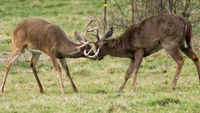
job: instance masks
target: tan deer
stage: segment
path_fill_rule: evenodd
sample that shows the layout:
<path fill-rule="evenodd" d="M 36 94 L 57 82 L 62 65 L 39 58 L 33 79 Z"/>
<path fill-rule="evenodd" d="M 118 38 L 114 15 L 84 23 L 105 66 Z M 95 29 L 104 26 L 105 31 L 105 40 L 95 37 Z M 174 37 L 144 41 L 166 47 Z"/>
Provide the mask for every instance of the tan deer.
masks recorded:
<path fill-rule="evenodd" d="M 98 49 L 98 59 L 100 60 L 104 58 L 104 56 L 108 55 L 125 58 L 130 58 L 131 60 L 130 64 L 125 76 L 124 81 L 118 91 L 121 92 L 123 89 L 127 81 L 130 77 L 133 72 L 134 74 L 132 86 L 132 90 L 130 91 L 135 91 L 136 87 L 137 74 L 141 63 L 143 58 L 155 52 L 156 52 L 162 48 L 164 48 L 167 52 L 174 60 L 177 64 L 177 70 L 171 85 L 170 90 L 174 89 L 180 74 L 182 67 L 184 63 L 184 59 L 181 54 L 180 50 L 188 56 L 195 64 L 197 69 L 199 80 L 200 82 L 200 69 L 199 58 L 193 50 L 191 46 L 192 34 L 192 26 L 190 22 L 182 17 L 174 14 L 168 14 L 162 15 L 153 16 L 144 20 L 140 23 L 132 25 L 123 33 L 117 38 L 109 38 L 113 32 L 112 27 L 109 32 L 102 38 L 97 37 L 98 41 L 96 42 L 96 46 Z M 93 17 L 91 20 L 94 21 Z"/>
<path fill-rule="evenodd" d="M 12 41 L 12 52 L 11 56 L 8 61 L 6 68 L 6 70 L 2 83 L 0 92 L 2 93 L 4 91 L 4 87 L 8 73 L 12 64 L 16 61 L 22 52 L 26 49 L 28 49 L 32 54 L 31 61 L 30 59 L 30 64 L 38 85 L 41 93 L 43 93 L 43 88 L 38 77 L 36 69 L 36 65 L 40 56 L 41 52 L 45 53 L 49 55 L 58 73 L 58 75 L 61 87 L 61 92 L 64 93 L 64 87 L 62 79 L 61 70 L 59 65 L 57 61 L 58 58 L 60 62 L 66 73 L 67 77 L 68 77 L 73 88 L 74 92 L 78 92 L 78 91 L 70 75 L 68 67 L 65 59 L 66 57 L 70 58 L 74 58 L 85 57 L 89 55 L 92 56 L 92 59 L 96 59 L 91 46 L 90 46 L 88 41 L 82 39 L 77 32 L 74 33 L 75 37 L 81 42 L 80 44 L 76 43 L 73 42 L 69 40 L 63 30 L 57 25 L 52 24 L 46 21 L 41 19 L 34 18 L 32 19 L 26 19 L 16 26 L 16 27 L 13 32 Z M 86 30 L 85 34 L 87 32 L 87 28 Z M 89 52 L 89 54 L 85 53 Z"/>

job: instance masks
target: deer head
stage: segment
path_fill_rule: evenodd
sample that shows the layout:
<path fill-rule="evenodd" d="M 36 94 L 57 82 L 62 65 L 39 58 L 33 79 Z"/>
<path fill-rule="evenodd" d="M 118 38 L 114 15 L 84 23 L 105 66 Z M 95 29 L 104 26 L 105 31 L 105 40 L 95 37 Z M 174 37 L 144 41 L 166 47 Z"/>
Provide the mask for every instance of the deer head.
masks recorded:
<path fill-rule="evenodd" d="M 87 56 L 89 58 L 97 59 L 99 60 L 104 59 L 102 58 L 106 55 L 105 53 L 107 53 L 106 50 L 111 50 L 106 48 L 110 48 L 106 45 L 108 45 L 107 43 L 109 42 L 105 41 L 110 37 L 112 36 L 113 32 L 113 27 L 110 27 L 109 31 L 102 37 L 101 36 L 99 33 L 98 28 L 99 30 L 98 24 L 95 18 L 87 18 L 89 21 L 90 19 L 90 21 L 85 29 L 86 29 L 84 34 L 84 38 L 88 37 L 87 36 L 87 33 L 91 33 L 91 35 L 95 36 L 97 38 L 97 42 L 89 42 L 92 43 L 95 45 L 96 49 L 96 53 L 91 53 L 95 55 L 89 55 L 91 54 L 90 51 L 91 51 L 95 48 L 93 48 L 89 51 L 88 52 L 84 51 L 86 57 Z M 96 27 L 91 28 L 89 27 L 92 22 L 95 22 Z M 105 49 L 105 52 L 104 51 Z"/>
<path fill-rule="evenodd" d="M 84 38 L 83 40 L 82 38 L 78 32 L 76 31 L 74 32 L 74 36 L 80 43 L 80 45 L 76 47 L 77 49 L 77 50 L 70 53 L 70 57 L 75 58 L 78 56 L 81 56 L 86 57 L 93 60 L 96 60 L 97 57 L 96 56 L 94 53 L 93 48 L 90 44 L 91 43 Z M 94 57 L 89 57 L 92 56 Z"/>
<path fill-rule="evenodd" d="M 113 43 L 112 39 L 109 38 L 112 36 L 113 32 L 113 27 L 110 27 L 109 31 L 104 35 L 102 39 L 98 40 L 96 43 L 96 48 L 100 49 L 99 50 L 99 52 L 97 58 L 98 60 L 102 60 L 107 54 L 108 53 L 112 53 L 113 52 L 112 49 L 114 49 L 115 45 Z"/>

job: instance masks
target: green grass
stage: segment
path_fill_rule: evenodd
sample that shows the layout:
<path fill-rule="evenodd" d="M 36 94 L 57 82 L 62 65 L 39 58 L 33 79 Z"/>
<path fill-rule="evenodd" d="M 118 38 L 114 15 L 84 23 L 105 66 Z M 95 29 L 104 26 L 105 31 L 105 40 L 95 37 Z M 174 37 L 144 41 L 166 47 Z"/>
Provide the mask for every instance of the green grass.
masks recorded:
<path fill-rule="evenodd" d="M 4 29 L 0 31 L 0 34 L 5 35 L 11 35 L 13 30 L 16 25 L 24 19 L 27 18 L 34 18 L 32 17 L 42 18 L 60 26 L 65 30 L 67 34 L 72 35 L 75 30 L 82 31 L 87 22 L 84 18 L 92 16 L 97 16 L 102 14 L 103 12 L 103 6 L 102 8 L 103 1 L 93 0 L 92 1 L 86 0 L 61 0 L 57 1 L 43 0 L 17 0 L 14 2 L 11 0 L 1 0 L 0 5 L 0 17 L 1 15 L 0 22 L 1 20 L 0 26 L 4 26 Z M 98 10 L 93 10 L 96 9 Z"/>
<path fill-rule="evenodd" d="M 94 61 L 87 59 L 67 59 L 67 63 L 69 67 L 71 75 L 79 91 L 78 95 L 73 92 L 72 88 L 63 70 L 63 80 L 66 94 L 61 94 L 59 81 L 57 75 L 57 73 L 53 67 L 53 64 L 45 59 L 38 62 L 37 69 L 39 77 L 45 92 L 44 94 L 40 94 L 37 84 L 28 62 L 25 60 L 30 58 L 27 56 L 21 56 L 19 60 L 12 66 L 8 75 L 4 93 L 0 94 L 0 113 L 53 113 L 69 113 L 78 112 L 89 113 L 101 112 L 116 113 L 123 112 L 136 113 L 140 112 L 145 113 L 170 113 L 181 113 L 185 112 L 192 113 L 196 113 L 200 112 L 199 82 L 195 66 L 192 61 L 185 56 L 185 63 L 183 68 L 175 90 L 170 93 L 169 89 L 176 70 L 176 65 L 172 59 L 162 50 L 162 51 L 148 57 L 144 58 L 138 74 L 136 92 L 130 92 L 132 81 L 132 76 L 127 83 L 122 93 L 116 93 L 121 84 L 129 64 L 130 60 L 107 56 L 101 61 Z M 11 46 L 10 39 L 14 27 L 25 18 L 37 17 L 45 19 L 62 27 L 69 37 L 70 39 L 74 40 L 73 33 L 76 30 L 82 33 L 87 22 L 83 18 L 90 16 L 101 17 L 103 13 L 103 0 L 51 0 L 17 0 L 14 2 L 11 0 L 0 0 L 0 28 L 0 52 L 5 51 L 10 51 Z M 2 80 L 5 70 L 6 62 L 0 62 L 0 80 Z M 199 51 L 196 52 L 200 55 Z"/>
<path fill-rule="evenodd" d="M 12 67 L 8 76 L 4 94 L 0 94 L 1 112 L 77 112 L 153 112 L 199 112 L 200 103 L 199 100 L 199 83 L 195 67 L 189 59 L 186 59 L 180 78 L 177 84 L 176 88 L 173 92 L 169 92 L 169 87 L 172 81 L 175 72 L 176 64 L 166 55 L 163 59 L 153 56 L 145 58 L 140 69 L 137 82 L 137 88 L 135 93 L 130 92 L 132 77 L 128 82 L 123 92 L 121 93 L 116 93 L 123 80 L 126 69 L 129 63 L 129 59 L 124 59 L 108 57 L 101 61 L 95 61 L 84 59 L 67 59 L 67 61 L 71 74 L 76 85 L 79 90 L 78 94 L 73 93 L 73 90 L 63 70 L 63 78 L 66 94 L 61 94 L 56 70 L 49 68 L 53 66 L 50 62 L 38 62 L 38 73 L 45 91 L 45 94 L 40 94 L 36 81 L 27 62 L 21 61 L 16 62 Z M 167 61 L 172 63 L 167 69 L 167 73 L 163 73 L 161 65 Z M 1 75 L 0 80 L 3 76 L 4 68 L 1 69 Z M 153 69 L 150 64 L 155 64 Z"/>

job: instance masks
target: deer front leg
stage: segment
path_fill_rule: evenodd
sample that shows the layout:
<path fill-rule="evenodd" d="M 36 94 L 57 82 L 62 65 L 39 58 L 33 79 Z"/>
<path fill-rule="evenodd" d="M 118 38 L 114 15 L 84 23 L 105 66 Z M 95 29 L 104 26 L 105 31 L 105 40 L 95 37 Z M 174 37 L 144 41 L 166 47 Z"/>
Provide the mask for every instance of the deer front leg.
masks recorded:
<path fill-rule="evenodd" d="M 134 69 L 134 59 L 131 59 L 131 61 L 127 71 L 126 70 L 126 74 L 123 82 L 121 86 L 118 91 L 119 92 L 121 92 L 123 89 L 128 80 L 132 74 Z"/>
<path fill-rule="evenodd" d="M 62 75 L 60 67 L 57 61 L 57 58 L 55 57 L 51 57 L 53 63 L 58 73 L 58 75 L 60 83 L 61 89 L 61 91 L 64 95 L 64 87 L 62 79 Z"/>
<path fill-rule="evenodd" d="M 134 54 L 135 59 L 134 66 L 134 74 L 132 86 L 131 91 L 135 92 L 136 82 L 137 78 L 137 74 L 139 70 L 140 65 L 142 61 L 144 52 L 143 51 L 139 51 Z"/>
<path fill-rule="evenodd" d="M 78 93 L 78 91 L 70 75 L 68 67 L 66 63 L 66 60 L 64 59 L 59 59 L 61 64 L 62 64 L 62 66 L 64 69 L 68 78 L 69 78 L 70 82 L 75 93 Z"/>

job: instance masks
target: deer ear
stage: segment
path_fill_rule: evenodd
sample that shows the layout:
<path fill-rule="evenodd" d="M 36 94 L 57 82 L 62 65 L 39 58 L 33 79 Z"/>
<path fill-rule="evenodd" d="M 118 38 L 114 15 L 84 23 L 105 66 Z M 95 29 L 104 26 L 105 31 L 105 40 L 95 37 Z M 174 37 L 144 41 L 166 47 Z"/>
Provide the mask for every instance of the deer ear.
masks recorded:
<path fill-rule="evenodd" d="M 110 27 L 108 32 L 105 34 L 103 38 L 108 38 L 112 36 L 113 32 L 113 27 Z"/>
<path fill-rule="evenodd" d="M 74 33 L 74 37 L 80 42 L 83 40 L 79 33 L 76 31 Z"/>

